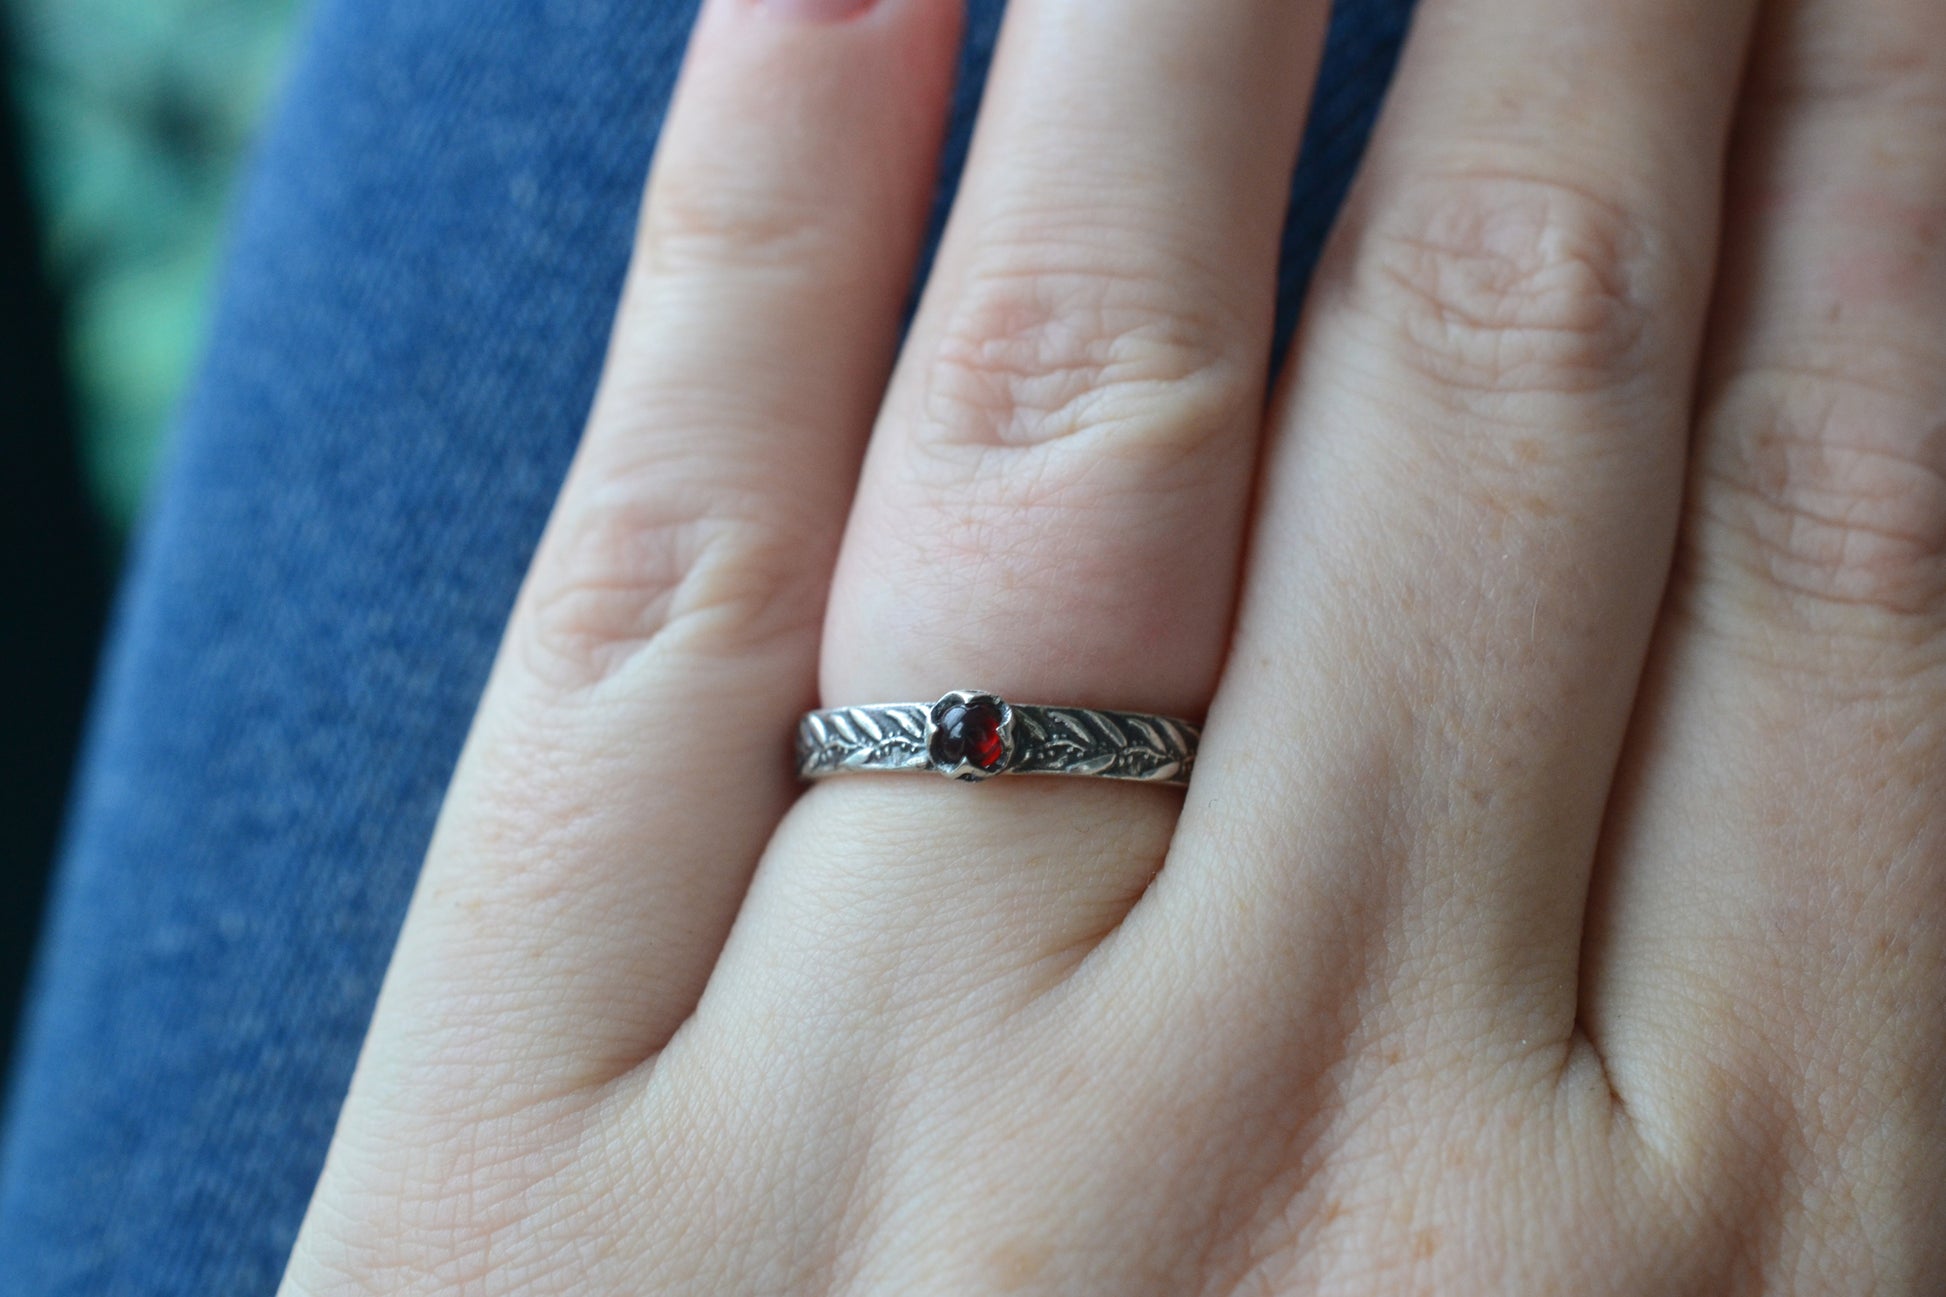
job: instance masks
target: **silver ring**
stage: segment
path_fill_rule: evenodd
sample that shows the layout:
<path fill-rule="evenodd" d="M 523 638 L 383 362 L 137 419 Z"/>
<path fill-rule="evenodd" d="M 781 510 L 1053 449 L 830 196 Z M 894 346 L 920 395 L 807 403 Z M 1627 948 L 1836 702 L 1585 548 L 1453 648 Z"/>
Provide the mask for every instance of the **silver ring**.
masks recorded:
<path fill-rule="evenodd" d="M 978 781 L 1004 774 L 1084 776 L 1181 786 L 1189 782 L 1199 739 L 1198 727 L 1180 719 L 1139 713 L 1013 704 L 983 690 L 954 690 L 933 703 L 877 704 L 813 711 L 801 718 L 796 739 L 798 777 L 807 780 L 867 771 L 930 771 L 961 781 Z"/>

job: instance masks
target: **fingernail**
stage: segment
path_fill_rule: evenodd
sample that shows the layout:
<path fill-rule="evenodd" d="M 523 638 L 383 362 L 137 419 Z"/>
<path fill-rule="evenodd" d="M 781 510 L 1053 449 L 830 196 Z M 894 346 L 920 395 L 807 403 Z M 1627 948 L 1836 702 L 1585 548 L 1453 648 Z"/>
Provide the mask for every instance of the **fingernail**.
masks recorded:
<path fill-rule="evenodd" d="M 843 21 L 855 17 L 871 6 L 874 0 L 760 0 L 761 7 L 783 18 L 797 21 L 827 23 Z"/>

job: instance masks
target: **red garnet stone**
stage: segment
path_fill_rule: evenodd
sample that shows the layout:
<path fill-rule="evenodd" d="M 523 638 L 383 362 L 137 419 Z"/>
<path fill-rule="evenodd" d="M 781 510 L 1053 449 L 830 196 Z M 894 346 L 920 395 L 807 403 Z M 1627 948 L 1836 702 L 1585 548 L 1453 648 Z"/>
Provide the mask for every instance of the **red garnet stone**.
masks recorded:
<path fill-rule="evenodd" d="M 950 769 L 965 762 L 986 773 L 996 772 L 1005 760 L 1005 744 L 1002 732 L 1005 717 L 1002 704 L 996 699 L 984 696 L 950 700 L 937 714 L 932 756 Z"/>

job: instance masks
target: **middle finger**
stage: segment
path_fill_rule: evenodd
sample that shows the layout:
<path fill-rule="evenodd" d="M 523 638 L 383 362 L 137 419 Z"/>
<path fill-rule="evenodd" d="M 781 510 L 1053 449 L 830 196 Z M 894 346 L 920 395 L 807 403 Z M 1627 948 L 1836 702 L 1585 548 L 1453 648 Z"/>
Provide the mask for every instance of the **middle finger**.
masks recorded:
<path fill-rule="evenodd" d="M 1291 399 L 1274 423 L 1259 529 L 1233 656 L 1177 854 L 1165 872 L 1148 927 L 1172 947 L 1211 951 L 1214 982 L 1250 967 L 1286 986 L 1335 986 L 1353 1000 L 1336 1019 L 1369 1033 L 1433 1031 L 1444 1046 L 1473 1053 L 1484 1039 L 1517 1047 L 1555 1077 L 1574 1036 L 1581 917 L 1594 848 L 1674 539 L 1696 363 L 1713 270 L 1724 152 L 1754 3 L 1748 0 L 1423 0 L 1384 119 L 1313 292 L 1291 363 Z M 1257 899 L 1241 940 L 1263 958 L 1239 954 L 1234 897 Z M 1256 812 L 1205 814 L 1209 802 Z"/>

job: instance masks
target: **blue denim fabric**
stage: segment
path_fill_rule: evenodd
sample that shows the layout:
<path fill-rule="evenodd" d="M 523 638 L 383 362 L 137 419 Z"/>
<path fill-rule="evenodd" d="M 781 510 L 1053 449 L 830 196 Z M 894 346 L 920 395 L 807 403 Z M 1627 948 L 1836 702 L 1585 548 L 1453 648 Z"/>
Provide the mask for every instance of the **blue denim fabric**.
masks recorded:
<path fill-rule="evenodd" d="M 638 192 L 692 15 L 693 0 L 325 0 L 240 208 L 207 358 L 120 604 L 9 1104 L 0 1182 L 0 1294 L 265 1294 L 274 1288 L 320 1164 L 441 797 L 506 614 L 588 407 L 630 242 Z M 1295 194 L 1282 280 L 1285 330 L 1391 69 L 1410 0 L 1347 0 L 1338 16 Z M 1001 5 L 977 0 L 947 174 L 956 175 Z"/>

